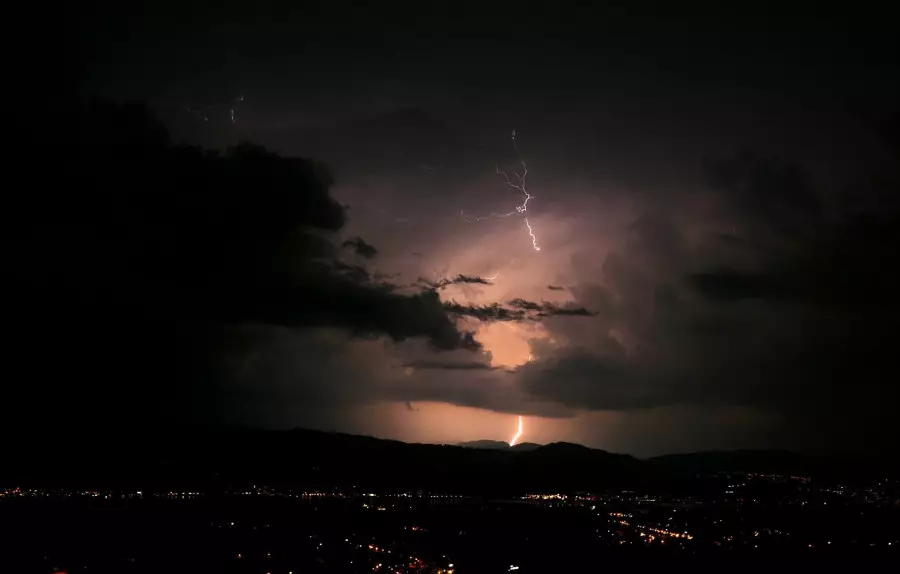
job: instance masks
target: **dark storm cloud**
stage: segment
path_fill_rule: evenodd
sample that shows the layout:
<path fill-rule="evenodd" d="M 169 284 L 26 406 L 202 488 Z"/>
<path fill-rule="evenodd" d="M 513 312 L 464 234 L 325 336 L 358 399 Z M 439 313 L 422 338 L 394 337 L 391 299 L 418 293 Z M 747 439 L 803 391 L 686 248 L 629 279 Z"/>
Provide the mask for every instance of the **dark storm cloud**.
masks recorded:
<path fill-rule="evenodd" d="M 509 306 L 518 309 L 525 311 L 533 311 L 537 312 L 542 310 L 542 305 L 534 302 L 526 300 L 519 298 L 509 301 Z"/>
<path fill-rule="evenodd" d="M 624 410 L 681 405 L 742 406 L 775 416 L 784 443 L 813 447 L 820 432 L 820 448 L 881 448 L 893 425 L 890 405 L 898 398 L 896 385 L 885 382 L 898 376 L 893 354 L 900 317 L 893 269 L 900 253 L 900 214 L 893 212 L 823 217 L 820 202 L 796 167 L 739 157 L 714 166 L 710 191 L 722 209 L 722 226 L 739 217 L 748 240 L 762 245 L 748 256 L 740 242 L 722 242 L 722 234 L 712 231 L 689 243 L 685 234 L 697 226 L 659 213 L 639 219 L 621 250 L 608 254 L 603 266 L 605 288 L 582 283 L 572 289 L 584 304 L 597 310 L 597 330 L 585 331 L 583 323 L 545 323 L 553 335 L 569 339 L 568 347 L 535 346 L 536 361 L 521 368 L 521 387 L 538 398 L 581 408 Z M 834 420 L 853 421 L 853 431 L 833 427 Z"/>
<path fill-rule="evenodd" d="M 674 401 L 691 401 L 697 398 L 684 395 L 683 389 L 678 389 L 678 395 L 657 385 L 640 372 L 640 365 L 626 360 L 624 349 L 618 348 L 610 355 L 606 355 L 595 347 L 588 351 L 575 350 L 557 358 L 546 360 L 541 364 L 527 365 L 521 369 L 521 384 L 526 391 L 536 397 L 550 398 L 567 406 L 591 410 L 624 410 L 670 404 Z M 615 346 L 617 342 L 609 340 L 606 345 Z"/>
<path fill-rule="evenodd" d="M 786 295 L 785 288 L 773 283 L 771 277 L 756 275 L 736 273 L 726 271 L 697 273 L 689 278 L 694 287 L 706 296 L 714 299 L 723 300 L 756 299 L 773 299 Z"/>
<path fill-rule="evenodd" d="M 527 312 L 533 312 L 532 317 L 569 316 L 577 316 L 586 317 L 595 316 L 592 312 L 583 307 L 571 303 L 562 305 L 546 302 L 537 303 L 520 298 L 516 298 L 508 302 L 509 307 Z"/>
<path fill-rule="evenodd" d="M 444 303 L 444 307 L 447 312 L 454 315 L 471 317 L 485 322 L 496 321 L 520 321 L 526 319 L 526 312 L 518 309 L 511 309 L 496 303 L 483 305 L 463 304 L 453 301 Z"/>
<path fill-rule="evenodd" d="M 318 280 L 293 294 L 303 298 L 290 305 L 290 301 L 284 301 L 283 320 L 276 316 L 269 317 L 270 321 L 314 327 L 325 326 L 341 326 L 360 336 L 388 335 L 397 342 L 410 337 L 426 337 L 436 348 L 446 350 L 460 348 L 474 350 L 480 348 L 471 333 L 460 333 L 444 309 L 437 294 L 433 292 L 410 294 L 395 293 L 392 286 L 367 284 L 333 278 L 328 281 Z M 323 267 L 321 273 L 328 273 Z"/>
<path fill-rule="evenodd" d="M 493 370 L 499 368 L 486 363 L 474 361 L 462 362 L 430 361 L 423 360 L 404 364 L 404 367 L 409 367 L 417 369 L 438 370 Z"/>
<path fill-rule="evenodd" d="M 479 349 L 471 333 L 460 332 L 435 291 L 401 295 L 390 283 L 373 278 L 365 268 L 341 262 L 331 238 L 345 223 L 344 208 L 329 196 L 330 176 L 321 163 L 285 158 L 247 143 L 222 154 L 168 144 L 166 131 L 144 106 L 96 103 L 67 109 L 73 122 L 60 132 L 63 147 L 35 147 L 30 157 L 47 193 L 16 195 L 7 212 L 16 214 L 5 227 L 8 286 L 21 305 L 9 322 L 20 330 L 20 344 L 49 324 L 78 330 L 69 343 L 51 351 L 69 359 L 35 361 L 43 367 L 28 370 L 35 381 L 76 380 L 77 385 L 43 393 L 50 413 L 72 416 L 79 407 L 92 411 L 100 407 L 82 400 L 81 392 L 127 398 L 154 388 L 151 401 L 132 405 L 145 413 L 155 406 L 165 415 L 171 386 L 186 385 L 176 406 L 189 413 L 204 396 L 207 377 L 204 355 L 221 353 L 220 325 L 249 323 L 303 327 L 337 327 L 360 337 L 423 338 L 438 350 Z M 42 161 L 60 163 L 59 173 L 39 169 Z M 19 358 L 42 352 L 40 347 L 25 345 Z M 355 249 L 373 252 L 366 242 L 351 240 Z M 72 370 L 63 378 L 53 365 L 65 364 Z M 31 392 L 23 385 L 26 403 L 41 386 L 36 383 Z M 125 418 L 126 412 L 115 408 L 106 415 Z"/>
<path fill-rule="evenodd" d="M 810 187 L 807 178 L 796 164 L 780 162 L 745 153 L 734 158 L 716 163 L 709 168 L 710 182 L 722 195 L 727 206 L 739 218 L 785 237 L 796 238 L 805 238 L 816 230 L 822 213 L 821 199 Z"/>
<path fill-rule="evenodd" d="M 494 285 L 489 279 L 483 277 L 470 275 L 458 274 L 457 276 L 450 278 L 445 278 L 435 282 L 429 282 L 423 279 L 419 282 L 431 289 L 440 290 L 452 285 L 476 284 L 485 285 Z"/>
<path fill-rule="evenodd" d="M 538 303 L 517 298 L 508 302 L 504 305 L 497 303 L 483 305 L 471 304 L 461 304 L 455 301 L 444 302 L 444 309 L 451 315 L 471 317 L 484 322 L 501 321 L 526 321 L 558 316 L 581 317 L 591 317 L 595 314 L 585 308 L 573 304 L 559 305 L 547 302 Z"/>
<path fill-rule="evenodd" d="M 350 239 L 346 240 L 341 244 L 345 247 L 353 249 L 356 254 L 368 259 L 372 259 L 378 254 L 378 250 L 374 246 L 369 244 L 360 237 Z"/>
<path fill-rule="evenodd" d="M 575 305 L 567 306 L 561 306 L 548 303 L 544 303 L 541 310 L 536 317 L 570 316 L 573 317 L 590 317 L 595 316 L 595 313 L 585 308 Z"/>

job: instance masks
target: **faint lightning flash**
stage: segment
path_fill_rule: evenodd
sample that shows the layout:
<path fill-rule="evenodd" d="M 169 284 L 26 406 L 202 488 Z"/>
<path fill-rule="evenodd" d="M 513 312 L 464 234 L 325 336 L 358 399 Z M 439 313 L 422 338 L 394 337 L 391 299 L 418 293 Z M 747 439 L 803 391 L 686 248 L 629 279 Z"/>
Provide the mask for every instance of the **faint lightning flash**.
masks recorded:
<path fill-rule="evenodd" d="M 208 121 L 208 117 L 205 113 L 200 110 L 194 109 L 184 104 L 183 108 L 189 113 L 193 115 L 197 115 L 199 117 L 204 121 Z"/>
<path fill-rule="evenodd" d="M 235 123 L 235 107 L 231 107 L 229 111 L 230 113 L 230 118 L 232 123 Z M 243 102 L 244 101 L 244 97 L 241 93 L 235 100 L 239 104 Z"/>
<path fill-rule="evenodd" d="M 527 190 L 526 178 L 528 173 L 527 163 L 523 160 L 519 160 L 522 167 L 522 172 L 513 172 L 513 176 L 516 180 L 511 179 L 508 173 L 498 167 L 495 168 L 496 173 L 504 178 L 506 185 L 521 193 L 524 198 L 521 204 L 515 207 L 515 210 L 507 213 L 491 213 L 485 216 L 469 216 L 460 210 L 460 215 L 466 222 L 473 223 L 482 221 L 487 219 L 504 218 L 519 214 L 526 214 L 528 203 L 533 197 Z M 537 239 L 526 216 L 524 221 L 528 230 L 529 236 L 531 237 L 533 246 L 536 251 L 541 251 L 537 243 Z M 511 134 L 512 144 L 517 153 L 520 153 L 516 143 L 516 131 L 514 128 Z"/>
<path fill-rule="evenodd" d="M 523 418 L 520 414 L 518 417 L 518 424 L 517 431 L 509 443 L 509 447 L 515 446 L 521 437 L 523 433 Z"/>
<path fill-rule="evenodd" d="M 187 112 L 200 118 L 205 122 L 209 121 L 210 116 L 212 111 L 214 116 L 221 117 L 222 109 L 226 107 L 228 112 L 231 123 L 236 123 L 236 112 L 239 111 L 241 106 L 244 101 L 244 96 L 242 94 L 232 100 L 227 104 L 210 105 L 203 108 L 195 108 L 185 105 L 182 106 Z"/>

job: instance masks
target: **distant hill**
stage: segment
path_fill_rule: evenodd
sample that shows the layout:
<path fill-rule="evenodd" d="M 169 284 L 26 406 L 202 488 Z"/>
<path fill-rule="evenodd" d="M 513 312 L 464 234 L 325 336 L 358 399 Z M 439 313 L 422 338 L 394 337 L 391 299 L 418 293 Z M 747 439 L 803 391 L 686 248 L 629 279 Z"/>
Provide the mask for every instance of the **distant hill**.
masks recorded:
<path fill-rule="evenodd" d="M 495 450 L 506 450 L 514 452 L 528 452 L 542 447 L 542 445 L 535 443 L 520 443 L 512 447 L 507 443 L 502 441 L 488 440 L 477 440 L 460 443 L 457 446 L 468 448 Z"/>
<path fill-rule="evenodd" d="M 680 481 L 725 470 L 791 473 L 825 471 L 836 468 L 853 471 L 872 469 L 864 464 L 841 462 L 840 466 L 786 452 L 764 451 L 737 451 L 673 455 L 645 460 L 570 443 L 535 444 L 525 443 L 511 447 L 500 441 L 474 441 L 461 446 L 417 444 L 353 435 L 300 429 L 288 431 L 170 429 L 164 432 L 148 432 L 142 436 L 60 434 L 40 445 L 11 442 L 4 451 L 4 464 L 0 466 L 0 485 L 32 483 L 71 485 L 81 483 L 95 487 L 171 485 L 180 484 L 209 488 L 250 482 L 295 484 L 318 488 L 425 489 L 491 495 L 546 491 L 584 491 L 659 485 L 660 481 Z"/>
<path fill-rule="evenodd" d="M 510 448 L 509 444 L 503 441 L 489 440 L 474 440 L 476 441 L 471 441 L 459 443 L 457 446 L 468 448 L 484 449 L 505 450 Z"/>

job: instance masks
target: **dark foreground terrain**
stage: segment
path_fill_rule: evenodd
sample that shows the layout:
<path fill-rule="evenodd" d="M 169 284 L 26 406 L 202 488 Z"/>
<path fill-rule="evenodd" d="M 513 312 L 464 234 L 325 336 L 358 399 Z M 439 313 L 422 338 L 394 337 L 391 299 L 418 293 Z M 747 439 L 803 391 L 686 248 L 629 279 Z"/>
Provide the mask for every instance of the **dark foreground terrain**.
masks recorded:
<path fill-rule="evenodd" d="M 645 461 L 571 445 L 551 445 L 522 453 L 405 444 L 343 435 L 297 432 L 277 435 L 230 436 L 241 455 L 219 460 L 226 449 L 207 436 L 203 453 L 188 464 L 184 449 L 172 447 L 162 460 L 124 453 L 103 463 L 86 452 L 81 456 L 94 467 L 74 466 L 77 450 L 64 457 L 56 474 L 34 462 L 0 488 L 0 572 L 135 573 L 252 573 L 363 572 L 408 573 L 591 572 L 617 566 L 639 571 L 678 568 L 749 571 L 789 564 L 802 567 L 892 564 L 900 559 L 900 510 L 894 478 L 857 472 L 839 477 L 831 466 L 814 465 L 813 474 L 787 472 L 792 464 L 807 469 L 811 461 L 778 453 L 718 453 Z M 242 450 L 263 437 L 270 447 Z M 510 473 L 535 471 L 533 481 Z M 763 473 L 741 468 L 747 465 L 767 466 Z M 282 463 L 264 463 L 281 451 Z M 435 461 L 454 461 L 453 471 Z"/>

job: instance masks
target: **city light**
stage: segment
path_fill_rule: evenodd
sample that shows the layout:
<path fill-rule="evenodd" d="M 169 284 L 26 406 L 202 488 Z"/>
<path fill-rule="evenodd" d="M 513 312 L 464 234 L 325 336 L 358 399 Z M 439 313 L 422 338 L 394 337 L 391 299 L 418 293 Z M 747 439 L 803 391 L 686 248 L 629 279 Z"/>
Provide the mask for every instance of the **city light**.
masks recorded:
<path fill-rule="evenodd" d="M 362 532 L 358 522 L 330 534 L 325 531 L 309 531 L 307 549 L 320 562 L 340 571 L 343 566 L 363 563 L 363 570 L 396 574 L 455 574 L 455 566 L 448 557 L 435 552 L 431 544 L 455 543 L 458 536 L 475 542 L 477 536 L 492 536 L 478 528 L 478 520 L 454 531 L 445 541 L 440 529 L 424 528 L 435 505 L 461 506 L 460 511 L 504 512 L 508 502 L 521 503 L 509 520 L 528 522 L 528 537 L 521 538 L 517 544 L 540 544 L 532 532 L 558 510 L 581 514 L 592 521 L 588 539 L 598 546 L 584 550 L 602 552 L 604 548 L 643 548 L 650 553 L 656 547 L 689 549 L 692 554 L 718 548 L 759 553 L 789 546 L 810 553 L 832 548 L 895 552 L 898 539 L 897 533 L 883 530 L 866 539 L 859 525 L 870 519 L 869 507 L 886 511 L 900 507 L 889 486 L 851 488 L 846 486 L 811 489 L 810 483 L 775 475 L 748 476 L 737 479 L 730 474 L 722 484 L 735 490 L 734 506 L 712 507 L 722 497 L 723 487 L 708 496 L 629 490 L 537 492 L 486 503 L 483 499 L 437 491 L 399 489 L 394 492 L 381 492 L 370 498 L 367 489 L 306 491 L 289 487 L 257 486 L 236 488 L 227 495 L 257 501 L 260 497 L 285 498 L 312 512 L 323 498 L 357 511 L 363 504 L 387 514 L 396 513 L 396 530 L 378 529 Z M 859 511 L 850 516 L 856 526 L 847 538 L 838 538 L 829 526 L 827 539 L 796 527 L 773 528 L 750 520 L 740 512 L 744 505 L 773 504 L 773 500 L 742 492 L 753 480 L 798 485 L 795 496 L 775 499 L 774 504 L 786 506 L 788 512 L 803 512 L 804 507 L 827 513 L 834 507 L 858 505 Z M 111 500 L 135 500 L 137 504 L 152 504 L 155 498 L 168 506 L 176 497 L 180 506 L 182 496 L 208 497 L 205 492 L 176 490 L 144 491 L 138 502 L 137 490 L 125 491 L 84 489 L 72 490 L 19 487 L 0 489 L 0 504 L 19 504 L 17 499 L 82 497 L 91 504 L 106 505 Z M 230 521 L 219 516 L 207 523 L 209 528 L 220 529 L 220 536 L 234 537 L 228 556 L 236 565 L 266 564 L 271 572 L 278 572 L 275 561 L 287 554 L 275 546 L 254 551 L 245 536 L 259 536 L 270 529 L 274 536 L 278 525 L 272 520 L 232 516 Z M 508 571 L 531 571 L 531 562 L 508 564 Z M 59 564 L 56 571 L 82 571 L 82 565 Z M 344 547 L 344 556 L 336 559 L 337 552 L 326 552 L 326 548 Z M 816 527 L 830 515 L 816 515 Z M 576 549 L 559 547 L 560 553 L 580 552 Z M 542 516 L 527 517 L 532 508 Z M 464 555 L 454 557 L 459 561 L 471 560 Z M 280 572 L 291 574 L 286 565 Z"/>

